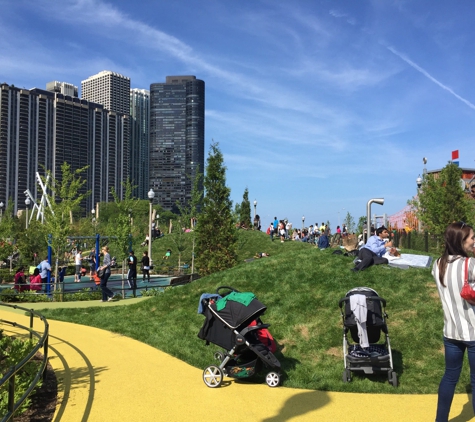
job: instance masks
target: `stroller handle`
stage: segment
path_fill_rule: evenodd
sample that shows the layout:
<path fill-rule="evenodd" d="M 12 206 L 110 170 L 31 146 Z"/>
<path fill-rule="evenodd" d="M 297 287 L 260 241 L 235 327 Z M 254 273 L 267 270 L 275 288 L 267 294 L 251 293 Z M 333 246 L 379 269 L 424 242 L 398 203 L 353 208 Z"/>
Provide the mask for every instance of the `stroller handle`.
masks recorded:
<path fill-rule="evenodd" d="M 384 305 L 382 306 L 386 307 L 386 300 L 378 296 L 370 296 L 365 298 L 368 300 L 368 299 L 373 300 L 377 300 L 379 301 Z M 346 297 L 339 300 L 339 307 L 342 308 L 342 304 L 350 300 L 350 298 L 348 297 Z"/>
<path fill-rule="evenodd" d="M 220 296 L 224 296 L 220 293 L 220 290 L 225 289 L 230 290 L 232 292 L 239 292 L 238 290 L 233 288 L 234 287 L 226 286 L 221 286 L 216 289 L 216 294 L 219 294 Z M 230 293 L 229 291 L 228 293 Z"/>

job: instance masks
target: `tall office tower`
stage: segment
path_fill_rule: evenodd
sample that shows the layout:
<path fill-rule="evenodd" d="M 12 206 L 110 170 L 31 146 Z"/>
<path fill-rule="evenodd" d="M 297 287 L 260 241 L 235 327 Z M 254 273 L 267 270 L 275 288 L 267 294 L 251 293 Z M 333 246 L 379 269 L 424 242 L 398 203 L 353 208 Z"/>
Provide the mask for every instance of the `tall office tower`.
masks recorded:
<path fill-rule="evenodd" d="M 130 113 L 130 78 L 111 71 L 103 71 L 81 82 L 82 91 L 81 96 L 83 99 L 103 105 L 107 109 L 111 111 L 121 113 L 127 115 Z"/>
<path fill-rule="evenodd" d="M 46 85 L 46 91 L 61 93 L 61 94 L 73 97 L 78 97 L 78 87 L 74 85 L 68 83 L 56 81 L 51 81 L 53 82 L 48 82 Z"/>
<path fill-rule="evenodd" d="M 1 83 L 0 88 L 0 176 L 3 181 L 0 185 L 0 201 L 7 203 L 12 198 L 15 204 L 14 211 L 24 208 L 25 190 L 29 189 L 36 198 L 42 197 L 35 178 L 37 172 L 44 176 L 45 169 L 51 171 L 56 179 L 61 180 L 61 165 L 66 161 L 74 170 L 90 165 L 86 173 L 81 176 L 88 181 L 83 188 L 83 192 L 90 190 L 91 194 L 82 205 L 85 210 L 91 210 L 97 202 L 113 200 L 110 194 L 112 186 L 122 198 L 124 195 L 122 183 L 128 176 L 129 161 L 128 152 L 129 126 L 129 116 L 107 110 L 101 105 L 78 98 L 35 88 L 31 90 L 21 89 Z"/>
<path fill-rule="evenodd" d="M 131 89 L 130 94 L 130 101 L 131 105 L 130 110 L 130 163 L 130 178 L 133 186 L 137 186 L 133 192 L 134 196 L 140 199 L 147 199 L 147 195 L 149 188 L 149 129 L 150 107 L 150 91 L 142 89 Z"/>
<path fill-rule="evenodd" d="M 198 167 L 200 173 L 204 173 L 204 137 L 205 83 L 194 76 L 167 76 L 165 83 L 151 83 L 150 96 L 150 185 L 156 193 L 157 202 L 167 210 L 175 209 L 177 200 L 183 206 L 189 205 L 193 183 Z"/>

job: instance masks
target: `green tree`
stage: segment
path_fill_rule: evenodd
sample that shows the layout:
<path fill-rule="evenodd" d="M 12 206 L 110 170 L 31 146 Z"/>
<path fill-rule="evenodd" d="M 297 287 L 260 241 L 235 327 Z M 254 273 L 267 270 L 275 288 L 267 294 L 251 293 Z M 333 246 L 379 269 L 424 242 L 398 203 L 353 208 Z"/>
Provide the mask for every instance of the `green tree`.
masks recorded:
<path fill-rule="evenodd" d="M 117 212 L 114 218 L 109 221 L 109 228 L 108 232 L 114 237 L 112 244 L 116 245 L 121 255 L 122 260 L 126 260 L 130 248 L 133 243 L 131 217 L 137 208 L 139 201 L 133 197 L 133 190 L 137 187 L 132 185 L 130 179 L 127 179 L 122 185 L 124 189 L 123 199 L 121 199 L 113 187 L 111 190 L 111 194 L 114 198 L 114 202 L 117 208 Z"/>
<path fill-rule="evenodd" d="M 4 211 L 2 211 L 2 215 L 0 221 L 0 260 L 5 260 L 15 252 L 16 252 L 15 241 L 18 234 L 20 230 L 19 226 L 19 222 L 18 218 L 14 217 L 14 201 L 10 198 L 8 205 Z"/>
<path fill-rule="evenodd" d="M 234 205 L 234 209 L 232 209 L 232 218 L 234 223 L 239 224 L 240 222 L 241 208 L 241 204 L 239 203 L 235 203 Z"/>
<path fill-rule="evenodd" d="M 239 208 L 239 223 L 241 227 L 251 228 L 252 227 L 251 218 L 251 205 L 249 199 L 249 194 L 247 186 L 243 194 L 243 199 Z"/>
<path fill-rule="evenodd" d="M 364 225 L 366 221 L 367 217 L 365 216 L 360 216 L 358 222 L 356 229 L 356 230 L 358 234 L 362 234 L 364 229 Z"/>
<path fill-rule="evenodd" d="M 44 232 L 46 243 L 50 239 L 53 252 L 56 257 L 56 272 L 58 265 L 58 261 L 61 254 L 66 251 L 68 244 L 68 236 L 72 234 L 73 224 L 72 217 L 73 211 L 79 209 L 80 204 L 91 192 L 82 193 L 86 180 L 81 178 L 81 174 L 87 170 L 88 166 L 72 171 L 70 165 L 65 161 L 61 167 L 61 180 L 55 179 L 49 169 L 47 172 L 51 181 L 48 186 L 51 191 L 46 193 L 47 200 L 50 206 L 46 207 L 44 213 L 45 217 L 44 226 Z M 44 183 L 46 184 L 46 178 L 42 177 Z"/>
<path fill-rule="evenodd" d="M 346 223 L 348 233 L 353 233 L 355 229 L 355 223 L 354 219 L 348 211 L 343 222 L 345 225 Z"/>
<path fill-rule="evenodd" d="M 197 266 L 201 275 L 206 275 L 232 267 L 237 263 L 236 250 L 236 230 L 232 220 L 230 190 L 226 185 L 226 180 L 225 176 L 226 168 L 223 163 L 223 156 L 217 143 L 212 143 L 208 157 L 204 185 L 205 193 L 202 212 L 199 217 L 197 227 Z"/>
<path fill-rule="evenodd" d="M 187 248 L 190 243 L 189 241 L 191 238 L 192 250 L 192 273 L 194 270 L 194 251 L 196 240 L 196 233 L 192 221 L 197 221 L 203 200 L 203 195 L 202 184 L 203 176 L 198 167 L 194 180 L 192 182 L 191 199 L 187 206 L 182 206 L 178 200 L 176 204 L 180 213 L 176 218 L 176 223 L 173 227 L 171 238 L 178 252 L 178 266 L 181 267 L 181 262 L 182 254 Z M 189 232 L 185 232 L 187 228 L 191 228 Z"/>
<path fill-rule="evenodd" d="M 466 195 L 460 185 L 460 181 L 462 176 L 462 169 L 453 163 L 449 162 L 441 171 L 439 174 L 427 174 L 424 178 L 418 196 L 408 202 L 416 216 L 432 234 L 439 235 L 443 234 L 448 224 L 457 221 L 463 221 L 469 224 L 473 225 L 474 221 L 474 213 L 473 200 Z"/>

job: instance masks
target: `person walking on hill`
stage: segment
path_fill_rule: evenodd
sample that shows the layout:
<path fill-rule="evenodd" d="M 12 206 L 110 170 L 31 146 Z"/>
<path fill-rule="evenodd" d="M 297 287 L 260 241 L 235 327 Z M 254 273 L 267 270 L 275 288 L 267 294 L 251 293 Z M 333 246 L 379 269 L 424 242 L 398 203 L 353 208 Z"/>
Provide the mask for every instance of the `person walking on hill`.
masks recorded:
<path fill-rule="evenodd" d="M 275 240 L 273 239 L 274 233 L 274 228 L 273 223 L 270 223 L 269 228 L 267 230 L 266 234 L 269 234 L 271 241 Z"/>
<path fill-rule="evenodd" d="M 467 350 L 470 372 L 470 380 L 472 391 L 475 391 L 475 302 L 463 299 L 460 294 L 466 278 L 470 281 L 475 280 L 475 258 L 470 258 L 475 244 L 475 237 L 473 228 L 462 222 L 449 224 L 445 232 L 445 249 L 442 256 L 434 263 L 432 271 L 442 305 L 444 317 L 443 337 L 445 356 L 445 372 L 439 385 L 436 422 L 447 422 L 456 386 L 462 369 L 465 350 Z M 472 407 L 475 415 L 475 402 L 472 397 Z"/>

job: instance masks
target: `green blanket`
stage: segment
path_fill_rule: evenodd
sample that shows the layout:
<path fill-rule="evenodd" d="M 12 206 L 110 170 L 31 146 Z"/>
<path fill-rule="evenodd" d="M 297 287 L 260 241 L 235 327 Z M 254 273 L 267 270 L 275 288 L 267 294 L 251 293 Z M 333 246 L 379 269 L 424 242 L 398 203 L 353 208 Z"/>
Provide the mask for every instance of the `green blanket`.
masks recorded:
<path fill-rule="evenodd" d="M 233 301 L 238 302 L 246 306 L 248 306 L 256 296 L 253 293 L 249 292 L 231 292 L 231 293 L 220 299 L 216 302 L 216 307 L 218 311 L 220 311 L 225 308 L 226 305 L 229 300 Z"/>

